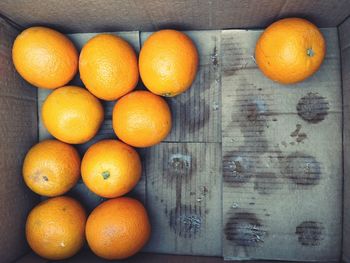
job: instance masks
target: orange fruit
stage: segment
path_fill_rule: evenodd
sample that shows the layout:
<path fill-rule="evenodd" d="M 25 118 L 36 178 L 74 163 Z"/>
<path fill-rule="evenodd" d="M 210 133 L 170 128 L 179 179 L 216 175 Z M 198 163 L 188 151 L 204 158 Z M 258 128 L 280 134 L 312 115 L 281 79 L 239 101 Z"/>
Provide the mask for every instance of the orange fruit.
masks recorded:
<path fill-rule="evenodd" d="M 92 145 L 86 152 L 83 158 L 81 169 L 82 178 L 87 187 L 93 192 L 103 197 L 110 198 L 117 197 L 125 194 L 135 187 L 141 176 L 141 162 L 138 153 L 130 146 L 116 140 L 102 140 Z"/>
<path fill-rule="evenodd" d="M 29 245 L 33 250 L 36 253 L 42 257 L 52 260 L 59 260 L 69 258 L 78 252 L 84 244 L 85 239 L 84 234 L 86 219 L 86 215 L 84 209 L 77 201 L 72 198 L 64 196 L 51 198 L 42 202 L 32 209 L 27 218 L 26 225 L 26 237 Z"/>
<path fill-rule="evenodd" d="M 74 86 L 65 86 L 54 91 L 47 97 L 42 106 L 42 114 L 43 122 L 48 131 L 56 138 L 67 143 L 76 144 L 80 144 L 88 141 L 95 136 L 104 119 L 104 111 L 100 101 L 85 89 Z"/>
<path fill-rule="evenodd" d="M 47 140 L 40 142 L 31 148 L 24 159 L 23 168 L 23 177 L 26 184 L 31 190 L 40 195 L 47 196 L 55 196 L 64 194 L 76 184 L 80 176 L 80 158 L 76 149 L 71 145 L 55 140 Z"/>
<path fill-rule="evenodd" d="M 19 74 L 27 81 L 31 84 L 39 88 L 54 89 L 62 86 L 68 83 L 74 76 L 77 72 L 78 68 L 78 53 L 72 42 L 64 35 L 52 29 L 44 27 L 31 27 L 19 34 L 15 40 L 12 51 L 12 56 L 14 65 Z"/>
<path fill-rule="evenodd" d="M 302 81 L 314 74 L 319 68 L 324 60 L 326 49 L 325 41 L 322 34 L 316 26 L 307 20 L 299 18 L 286 18 L 278 21 L 270 25 L 262 34 L 256 43 L 255 56 L 256 62 L 263 74 L 274 81 L 284 84 L 290 84 Z"/>
<path fill-rule="evenodd" d="M 135 52 L 128 42 L 117 36 L 109 34 L 99 34 L 88 41 L 84 46 L 80 54 L 79 65 L 80 77 L 87 89 L 98 98 L 106 100 L 115 100 L 134 89 L 138 81 L 138 74 L 137 58 Z"/>
<path fill-rule="evenodd" d="M 138 252 L 147 242 L 149 240 L 151 229 L 147 213 L 143 205 L 135 199 L 124 197 L 107 200 L 94 209 L 88 218 L 86 225 L 86 239 L 92 251 L 97 255 L 103 258 L 111 260 L 114 259 L 123 259 L 131 256 Z"/>
<path fill-rule="evenodd" d="M 126 95 L 117 101 L 113 110 L 113 128 L 118 138 L 126 143 L 135 147 L 146 147 L 154 145 L 162 141 L 167 136 L 171 129 L 171 115 L 169 107 L 163 98 L 147 91 L 135 91 Z"/>
<path fill-rule="evenodd" d="M 139 61 L 139 67 L 141 78 L 146 87 L 152 92 L 159 95 L 171 97 L 179 94 L 185 91 L 190 87 L 196 76 L 198 65 L 198 53 L 196 47 L 190 38 L 184 33 L 174 30 L 160 30 L 160 31 L 153 33 L 144 43 L 140 52 Z"/>

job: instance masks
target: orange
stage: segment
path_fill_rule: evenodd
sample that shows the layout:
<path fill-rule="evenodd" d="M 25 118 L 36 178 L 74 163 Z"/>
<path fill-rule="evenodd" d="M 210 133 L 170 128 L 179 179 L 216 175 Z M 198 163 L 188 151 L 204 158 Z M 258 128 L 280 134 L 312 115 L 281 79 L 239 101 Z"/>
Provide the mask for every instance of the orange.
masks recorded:
<path fill-rule="evenodd" d="M 147 213 L 143 205 L 138 201 L 134 199 L 125 197 L 121 197 L 106 201 L 93 210 L 88 218 L 86 226 L 86 239 L 92 251 L 97 255 L 106 259 L 123 259 L 131 256 L 138 252 L 147 242 L 149 240 L 151 229 Z"/>
<path fill-rule="evenodd" d="M 46 196 L 55 196 L 64 194 L 76 184 L 80 176 L 80 158 L 76 149 L 71 145 L 55 140 L 47 140 L 40 142 L 31 148 L 24 159 L 23 170 L 23 175 L 26 185 L 33 191 L 38 194 Z"/>
<path fill-rule="evenodd" d="M 113 110 L 113 128 L 117 136 L 126 143 L 135 147 L 146 147 L 154 145 L 162 141 L 167 136 L 171 129 L 171 115 L 169 107 L 163 98 L 147 91 L 135 91 L 130 93 L 118 100 Z"/>
<path fill-rule="evenodd" d="M 87 142 L 93 137 L 94 137 L 102 123 L 104 118 L 104 111 L 100 101 L 85 89 L 74 86 L 65 86 L 54 91 L 47 97 L 42 106 L 42 114 L 43 122 L 48 131 L 56 138 L 67 143 L 74 144 L 79 144 Z"/>
<path fill-rule="evenodd" d="M 190 87 L 196 76 L 198 65 L 198 52 L 192 40 L 184 33 L 174 30 L 160 30 L 160 31 L 153 33 L 144 43 L 140 52 L 139 61 L 139 67 L 141 78 L 146 87 L 152 92 L 159 95 L 171 97 L 179 94 L 185 91 Z"/>
<path fill-rule="evenodd" d="M 29 246 L 40 256 L 50 260 L 59 260 L 69 258 L 78 252 L 84 244 L 85 239 L 84 234 L 86 219 L 86 215 L 84 209 L 77 201 L 72 198 L 64 196 L 59 197 L 55 197 L 42 202 L 32 209 L 28 216 L 26 224 L 26 236 Z"/>
<path fill-rule="evenodd" d="M 44 27 L 32 27 L 25 30 L 15 38 L 12 52 L 13 62 L 16 69 L 23 78 L 31 84 L 39 88 L 54 89 L 62 86 L 68 83 L 74 76 L 77 72 L 78 68 L 78 53 L 72 42 L 64 35 L 52 29 Z"/>
<path fill-rule="evenodd" d="M 324 60 L 326 49 L 325 41 L 322 34 L 316 26 L 307 20 L 299 18 L 287 18 L 278 21 L 269 26 L 262 34 L 256 43 L 255 56 L 256 62 L 261 71 L 269 78 L 277 82 L 284 84 L 290 84 L 302 81 L 314 74 L 319 68 Z"/>
<path fill-rule="evenodd" d="M 116 140 L 102 140 L 92 145 L 85 154 L 82 161 L 81 172 L 83 181 L 90 190 L 100 196 L 108 198 L 117 197 L 125 194 L 135 187 L 141 176 L 141 162 L 138 153 L 130 146 Z"/>
<path fill-rule="evenodd" d="M 109 34 L 99 34 L 88 41 L 82 49 L 79 60 L 79 69 L 81 79 L 88 90 L 98 98 L 106 100 L 114 100 L 124 95 L 134 89 L 138 81 L 138 74 L 137 57 L 132 47 L 123 39 L 117 36 Z"/>

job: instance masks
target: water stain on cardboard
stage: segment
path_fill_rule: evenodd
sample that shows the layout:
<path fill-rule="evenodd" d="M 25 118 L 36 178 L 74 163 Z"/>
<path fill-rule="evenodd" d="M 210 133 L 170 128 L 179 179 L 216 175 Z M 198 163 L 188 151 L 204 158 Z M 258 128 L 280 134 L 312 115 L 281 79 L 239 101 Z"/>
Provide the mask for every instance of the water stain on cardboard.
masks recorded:
<path fill-rule="evenodd" d="M 312 123 L 316 123 L 320 122 L 325 119 L 325 117 L 328 113 L 329 108 L 329 104 L 325 97 L 321 96 L 317 93 L 308 93 L 308 94 L 300 99 L 296 107 L 299 116 L 306 121 Z"/>
<path fill-rule="evenodd" d="M 201 207 L 197 206 L 183 205 L 182 206 L 173 208 L 170 212 L 169 219 L 169 225 L 175 234 L 181 237 L 186 238 L 194 238 L 198 237 L 202 227 L 203 223 L 203 219 L 201 213 Z"/>
<path fill-rule="evenodd" d="M 303 132 L 301 132 L 302 126 L 301 124 L 296 124 L 296 129 L 289 135 L 294 138 L 297 143 L 301 143 L 302 142 L 307 138 L 307 134 Z"/>
<path fill-rule="evenodd" d="M 235 245 L 239 246 L 248 247 L 253 247 L 261 245 L 264 243 L 264 240 L 267 235 L 267 231 L 264 228 L 260 221 L 254 213 L 240 212 L 241 213 L 236 213 L 229 217 L 226 223 L 224 231 L 226 240 L 232 241 Z"/>
<path fill-rule="evenodd" d="M 167 161 L 167 170 L 166 168 L 167 174 L 164 174 L 170 181 L 177 180 L 177 178 L 180 178 L 180 180 L 189 180 L 196 167 L 196 161 L 193 156 L 189 153 L 188 153 L 187 149 L 170 149 L 170 152 L 169 157 Z"/>
<path fill-rule="evenodd" d="M 216 45 L 213 49 L 213 50 L 210 57 L 211 58 L 211 62 L 215 69 L 218 65 L 218 54 Z M 216 42 L 216 39 L 215 40 Z"/>
<path fill-rule="evenodd" d="M 269 145 L 268 140 L 264 137 L 266 136 L 251 136 L 250 133 L 245 133 L 244 136 L 244 146 L 243 144 L 240 148 L 240 151 L 244 152 L 248 152 L 252 153 L 261 154 L 268 152 Z"/>
<path fill-rule="evenodd" d="M 275 173 L 271 172 L 267 172 L 265 173 L 258 173 L 255 175 L 254 186 L 254 190 L 256 191 L 260 194 L 264 194 L 264 195 L 273 193 L 277 190 L 282 188 L 282 185 Z"/>
<path fill-rule="evenodd" d="M 197 131 L 202 129 L 208 122 L 210 118 L 210 107 L 204 100 L 200 108 L 200 106 L 195 106 L 193 107 L 193 111 L 190 112 L 190 114 L 189 118 L 185 118 L 185 125 L 188 125 L 189 129 L 190 132 L 193 133 Z"/>
<path fill-rule="evenodd" d="M 266 120 L 267 112 L 267 106 L 264 100 L 263 100 L 259 98 L 251 98 L 241 103 L 241 107 L 240 111 L 245 117 L 248 121 L 253 122 L 265 121 Z"/>
<path fill-rule="evenodd" d="M 313 156 L 299 152 L 294 152 L 286 157 L 284 161 L 284 165 L 282 173 L 289 179 L 297 185 L 301 185 L 308 186 L 317 185 L 321 178 L 321 168 L 320 164 Z"/>
<path fill-rule="evenodd" d="M 324 228 L 323 224 L 318 222 L 312 221 L 304 221 L 296 227 L 296 231 L 295 232 L 298 237 L 298 242 L 304 246 L 318 246 L 324 238 L 323 231 L 324 233 Z"/>
<path fill-rule="evenodd" d="M 249 154 L 242 152 L 231 151 L 226 153 L 223 157 L 223 176 L 224 182 L 234 187 L 238 187 L 250 180 L 254 173 L 254 167 L 256 159 L 254 156 L 249 156 Z"/>

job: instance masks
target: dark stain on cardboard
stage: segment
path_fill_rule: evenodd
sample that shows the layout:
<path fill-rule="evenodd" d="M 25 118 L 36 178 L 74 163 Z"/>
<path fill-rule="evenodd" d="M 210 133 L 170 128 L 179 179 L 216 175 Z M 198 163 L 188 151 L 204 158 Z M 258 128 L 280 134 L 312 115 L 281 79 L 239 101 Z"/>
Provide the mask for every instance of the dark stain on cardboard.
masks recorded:
<path fill-rule="evenodd" d="M 211 62 L 215 69 L 218 65 L 218 54 L 216 45 L 213 49 L 213 52 L 211 54 L 210 59 L 211 57 Z"/>
<path fill-rule="evenodd" d="M 191 109 L 185 112 L 184 116 L 181 121 L 183 121 L 183 125 L 188 128 L 189 133 L 194 133 L 199 130 L 206 126 L 210 118 L 210 107 L 207 102 L 203 101 L 205 100 L 200 100 L 199 102 L 194 105 L 192 103 L 191 108 Z M 189 106 L 185 103 L 181 105 L 184 109 Z"/>
<path fill-rule="evenodd" d="M 258 246 L 263 244 L 264 240 L 267 235 L 267 231 L 265 231 L 263 226 L 260 221 L 254 213 L 240 212 L 241 213 L 236 213 L 229 217 L 226 223 L 224 231 L 226 240 L 233 242 L 237 246 L 249 247 L 253 247 Z"/>
<path fill-rule="evenodd" d="M 323 224 L 318 222 L 312 221 L 304 221 L 296 227 L 296 231 L 295 232 L 298 237 L 298 242 L 304 246 L 316 246 L 320 245 L 320 243 L 324 238 L 324 228 Z"/>
<path fill-rule="evenodd" d="M 271 194 L 275 192 L 277 190 L 282 188 L 282 185 L 275 173 L 269 172 L 265 172 L 267 173 L 258 173 L 255 175 L 254 186 L 254 190 L 255 190 L 260 194 Z"/>
<path fill-rule="evenodd" d="M 254 145 L 258 142 L 267 142 L 266 138 L 265 131 L 268 126 L 268 120 L 270 115 L 273 115 L 273 113 L 269 111 L 268 106 L 263 98 L 247 95 L 245 99 L 241 99 L 240 102 L 239 111 L 232 114 L 232 120 L 236 125 L 237 121 L 244 138 L 246 144 Z"/>
<path fill-rule="evenodd" d="M 296 129 L 289 135 L 292 137 L 297 137 L 302 127 L 301 124 L 296 124 Z"/>
<path fill-rule="evenodd" d="M 320 122 L 325 119 L 325 117 L 328 113 L 329 108 L 329 104 L 325 97 L 321 96 L 317 93 L 310 93 L 300 99 L 296 107 L 299 116 L 306 121 L 312 123 L 316 123 Z"/>
<path fill-rule="evenodd" d="M 256 98 L 252 97 L 245 100 L 241 101 L 240 108 L 240 113 L 244 116 L 247 121 L 252 122 L 256 124 L 260 124 L 258 123 L 266 121 L 266 118 L 268 114 L 268 108 L 265 101 L 264 100 L 260 98 Z"/>
<path fill-rule="evenodd" d="M 170 211 L 169 220 L 169 225 L 175 234 L 181 237 L 186 238 L 196 238 L 199 234 L 201 230 L 203 223 L 201 212 L 201 207 L 196 206 L 183 205 L 179 207 L 176 207 Z"/>
<path fill-rule="evenodd" d="M 284 162 L 283 169 L 282 173 L 297 185 L 301 185 L 308 186 L 317 185 L 321 178 L 321 168 L 320 164 L 313 156 L 299 152 L 294 152 L 286 157 Z"/>
<path fill-rule="evenodd" d="M 302 142 L 307 138 L 307 134 L 303 132 L 301 132 L 302 126 L 301 124 L 296 124 L 296 129 L 289 135 L 294 138 L 297 143 L 301 143 Z"/>
<path fill-rule="evenodd" d="M 167 170 L 166 168 L 167 173 L 163 175 L 171 181 L 176 180 L 178 180 L 177 178 L 181 178 L 179 180 L 189 180 L 192 175 L 192 174 L 196 168 L 196 161 L 194 157 L 189 153 L 187 149 L 170 149 L 170 152 L 169 157 L 167 161 Z"/>
<path fill-rule="evenodd" d="M 254 173 L 253 169 L 255 164 L 253 156 L 246 155 L 241 152 L 232 151 L 226 153 L 223 157 L 223 176 L 224 182 L 234 187 L 240 186 L 250 180 Z"/>
<path fill-rule="evenodd" d="M 267 139 L 263 136 L 251 136 L 248 134 L 244 136 L 244 145 L 241 146 L 240 149 L 241 152 L 245 152 L 246 154 L 253 155 L 254 152 L 256 158 L 257 156 L 265 153 L 268 152 L 269 144 Z"/>

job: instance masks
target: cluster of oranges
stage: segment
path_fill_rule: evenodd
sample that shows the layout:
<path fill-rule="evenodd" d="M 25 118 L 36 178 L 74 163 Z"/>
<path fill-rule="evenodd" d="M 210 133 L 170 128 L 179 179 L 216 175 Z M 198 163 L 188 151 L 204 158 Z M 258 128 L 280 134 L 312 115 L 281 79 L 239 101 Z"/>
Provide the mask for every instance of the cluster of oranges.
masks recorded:
<path fill-rule="evenodd" d="M 25 158 L 23 166 L 23 177 L 28 187 L 40 195 L 52 197 L 36 206 L 29 214 L 26 226 L 26 236 L 29 244 L 36 253 L 48 259 L 62 259 L 72 256 L 82 247 L 85 237 L 92 251 L 103 258 L 112 259 L 120 259 L 128 257 L 139 251 L 146 243 L 150 235 L 150 224 L 146 210 L 140 202 L 123 196 L 135 187 L 141 176 L 141 163 L 139 155 L 132 147 L 147 147 L 157 144 L 167 136 L 171 128 L 171 115 L 168 105 L 161 96 L 175 96 L 187 90 L 195 79 L 198 65 L 198 54 L 195 46 L 189 37 L 179 31 L 171 30 L 161 30 L 151 35 L 144 44 L 140 52 L 139 59 L 130 45 L 122 38 L 109 34 L 99 34 L 88 41 L 79 55 L 71 41 L 59 32 L 43 27 L 33 27 L 24 31 L 16 38 L 13 48 L 13 62 L 20 75 L 31 84 L 40 88 L 55 89 L 46 99 L 42 108 L 42 116 L 45 127 L 57 140 L 42 141 L 30 149 Z M 325 56 L 325 42 L 321 33 L 315 25 L 303 19 L 289 18 L 274 23 L 264 31 L 257 42 L 255 52 L 256 63 L 264 74 L 274 81 L 285 84 L 297 83 L 307 78 L 319 69 Z M 71 144 L 79 144 L 87 142 L 95 136 L 105 118 L 100 100 L 117 100 L 113 110 L 113 128 L 119 140 L 102 140 L 91 146 L 86 152 L 81 160 L 79 154 Z M 88 189 L 100 196 L 111 199 L 101 204 L 87 217 L 83 208 L 76 200 L 63 195 L 73 187 L 81 176 Z M 78 70 L 86 89 L 74 86 L 64 86 L 77 74 Z M 142 90 L 134 91 L 139 79 L 139 74 L 148 91 Z"/>
<path fill-rule="evenodd" d="M 42 108 L 42 121 L 49 132 L 55 139 L 42 141 L 32 147 L 26 155 L 23 165 L 23 177 L 27 186 L 36 193 L 49 198 L 33 208 L 27 219 L 26 228 L 26 237 L 31 248 L 42 257 L 55 260 L 68 258 L 76 253 L 83 246 L 85 238 L 92 251 L 99 256 L 108 259 L 120 259 L 129 257 L 139 251 L 146 243 L 150 236 L 151 228 L 147 213 L 143 205 L 137 200 L 123 196 L 133 189 L 140 179 L 142 167 L 140 158 L 134 147 L 147 147 L 157 144 L 167 136 L 171 129 L 171 114 L 167 103 L 161 96 L 175 96 L 187 90 L 195 79 L 198 66 L 198 54 L 195 46 L 189 37 L 183 33 L 173 30 L 161 30 L 151 35 L 146 41 L 141 49 L 139 59 L 130 44 L 120 37 L 109 34 L 99 34 L 89 40 L 84 46 L 79 54 L 71 41 L 61 33 L 45 27 L 32 27 L 22 32 L 16 39 L 13 46 L 13 60 L 15 68 L 23 78 L 36 87 L 55 90 L 45 99 Z M 100 100 L 117 101 L 113 110 L 113 128 L 119 140 L 113 139 L 100 141 L 92 145 L 85 153 L 82 159 L 72 144 L 82 144 L 92 139 L 98 131 L 104 119 L 104 111 Z M 88 217 L 80 203 L 69 196 L 64 196 L 78 181 L 81 175 L 83 181 L 91 191 L 104 198 L 111 198 L 94 209 Z M 67 85 L 78 72 L 86 88 Z M 143 90 L 133 91 L 138 84 L 139 75 L 149 91 Z"/>

